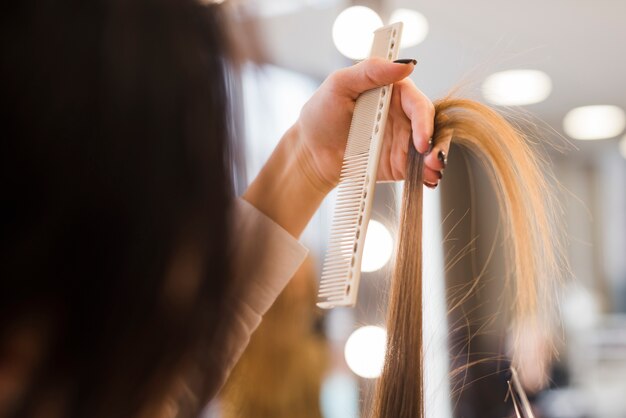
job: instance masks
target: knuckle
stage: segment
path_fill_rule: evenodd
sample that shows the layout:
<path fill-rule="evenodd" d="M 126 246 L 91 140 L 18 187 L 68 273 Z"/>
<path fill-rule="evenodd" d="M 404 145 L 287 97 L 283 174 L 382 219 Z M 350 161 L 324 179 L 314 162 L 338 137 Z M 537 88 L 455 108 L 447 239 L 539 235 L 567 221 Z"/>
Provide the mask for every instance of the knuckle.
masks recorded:
<path fill-rule="evenodd" d="M 345 70 L 341 69 L 343 70 L 337 70 L 332 73 L 326 78 L 325 82 L 330 88 L 334 88 L 340 85 L 341 80 L 343 77 L 343 73 Z"/>
<path fill-rule="evenodd" d="M 373 85 L 378 85 L 376 73 L 376 69 L 373 67 L 365 67 L 362 73 L 364 79 L 368 84 Z"/>

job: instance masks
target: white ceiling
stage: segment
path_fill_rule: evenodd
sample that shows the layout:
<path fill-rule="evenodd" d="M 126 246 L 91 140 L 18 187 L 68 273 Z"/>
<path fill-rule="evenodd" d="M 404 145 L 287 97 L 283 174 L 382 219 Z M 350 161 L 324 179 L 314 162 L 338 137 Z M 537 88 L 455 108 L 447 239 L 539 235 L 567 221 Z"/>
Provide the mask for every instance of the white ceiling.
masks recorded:
<path fill-rule="evenodd" d="M 416 58 L 419 62 L 413 77 L 418 87 L 433 99 L 443 96 L 454 87 L 461 87 L 464 96 L 480 98 L 479 88 L 482 81 L 489 73 L 505 69 L 524 68 L 539 69 L 549 74 L 553 81 L 553 92 L 545 102 L 527 107 L 529 111 L 562 133 L 562 117 L 573 107 L 590 104 L 614 104 L 626 109 L 626 0 L 444 0 L 375 0 L 350 2 L 333 0 L 257 0 L 262 7 L 273 12 L 263 14 L 259 27 L 270 62 L 322 79 L 333 70 L 351 63 L 335 50 L 331 37 L 331 29 L 335 16 L 350 3 L 374 6 L 384 19 L 397 7 L 413 8 L 426 16 L 430 25 L 429 35 L 421 45 L 400 52 L 403 57 Z M 616 140 L 579 144 L 584 149 L 617 149 Z"/>

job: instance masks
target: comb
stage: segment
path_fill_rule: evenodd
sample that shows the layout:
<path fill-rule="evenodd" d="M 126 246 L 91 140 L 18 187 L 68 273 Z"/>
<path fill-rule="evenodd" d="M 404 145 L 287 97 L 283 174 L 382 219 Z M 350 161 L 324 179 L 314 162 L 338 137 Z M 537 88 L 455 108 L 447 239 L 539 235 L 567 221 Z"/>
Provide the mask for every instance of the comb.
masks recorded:
<path fill-rule="evenodd" d="M 327 309 L 339 306 L 354 306 L 357 299 L 361 270 L 361 262 L 368 223 L 370 218 L 381 148 L 392 92 L 392 84 L 364 92 L 357 98 L 349 132 L 340 178 L 330 237 L 320 280 L 317 306 Z M 392 61 L 397 58 L 403 24 L 399 22 L 381 28 L 375 31 L 370 57 L 380 57 Z"/>

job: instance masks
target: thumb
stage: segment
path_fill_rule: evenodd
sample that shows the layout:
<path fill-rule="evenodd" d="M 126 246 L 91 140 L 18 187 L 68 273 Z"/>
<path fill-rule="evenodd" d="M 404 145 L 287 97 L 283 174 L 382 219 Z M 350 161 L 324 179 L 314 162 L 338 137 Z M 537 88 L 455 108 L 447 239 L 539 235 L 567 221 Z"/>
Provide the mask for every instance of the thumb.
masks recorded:
<path fill-rule="evenodd" d="M 368 90 L 397 82 L 409 76 L 415 67 L 416 60 L 398 60 L 402 62 L 393 62 L 380 58 L 369 58 L 355 65 L 337 71 L 330 76 L 330 80 L 333 84 L 334 90 L 341 94 L 355 99 L 362 93 Z"/>

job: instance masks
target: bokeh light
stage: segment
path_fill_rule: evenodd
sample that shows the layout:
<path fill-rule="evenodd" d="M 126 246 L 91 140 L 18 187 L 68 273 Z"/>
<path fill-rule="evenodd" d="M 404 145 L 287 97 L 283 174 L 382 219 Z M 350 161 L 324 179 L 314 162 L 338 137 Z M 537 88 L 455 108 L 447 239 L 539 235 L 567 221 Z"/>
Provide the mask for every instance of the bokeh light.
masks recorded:
<path fill-rule="evenodd" d="M 380 376 L 384 363 L 386 348 L 386 330 L 377 326 L 364 326 L 356 330 L 351 334 L 346 343 L 344 353 L 346 362 L 350 369 L 356 374 L 364 378 L 375 378 Z"/>
<path fill-rule="evenodd" d="M 411 47 L 419 44 L 425 40 L 429 30 L 429 25 L 425 16 L 414 10 L 403 8 L 399 8 L 392 13 L 390 19 L 390 23 L 402 22 L 403 24 L 401 48 Z"/>
<path fill-rule="evenodd" d="M 370 8 L 363 6 L 352 6 L 341 12 L 337 17 L 333 25 L 332 34 L 334 43 L 339 52 L 345 56 L 352 59 L 364 59 L 369 55 L 374 36 L 374 31 L 383 26 L 382 20 L 378 14 Z"/>
<path fill-rule="evenodd" d="M 361 270 L 365 272 L 372 272 L 380 269 L 387 264 L 393 252 L 393 239 L 391 234 L 387 228 L 381 223 L 374 220 L 370 220 L 367 230 L 362 259 Z"/>
<path fill-rule="evenodd" d="M 626 114 L 621 108 L 611 105 L 593 105 L 575 108 L 569 111 L 564 118 L 563 125 L 565 131 L 571 138 L 582 140 L 591 140 L 612 138 L 617 136 L 624 131 L 626 124 Z"/>
<path fill-rule="evenodd" d="M 484 82 L 482 86 L 482 93 L 486 100 L 493 104 L 507 106 L 512 106 L 527 105 L 541 102 L 547 99 L 552 90 L 552 83 L 550 78 L 546 73 L 536 70 L 509 70 L 491 74 Z"/>

